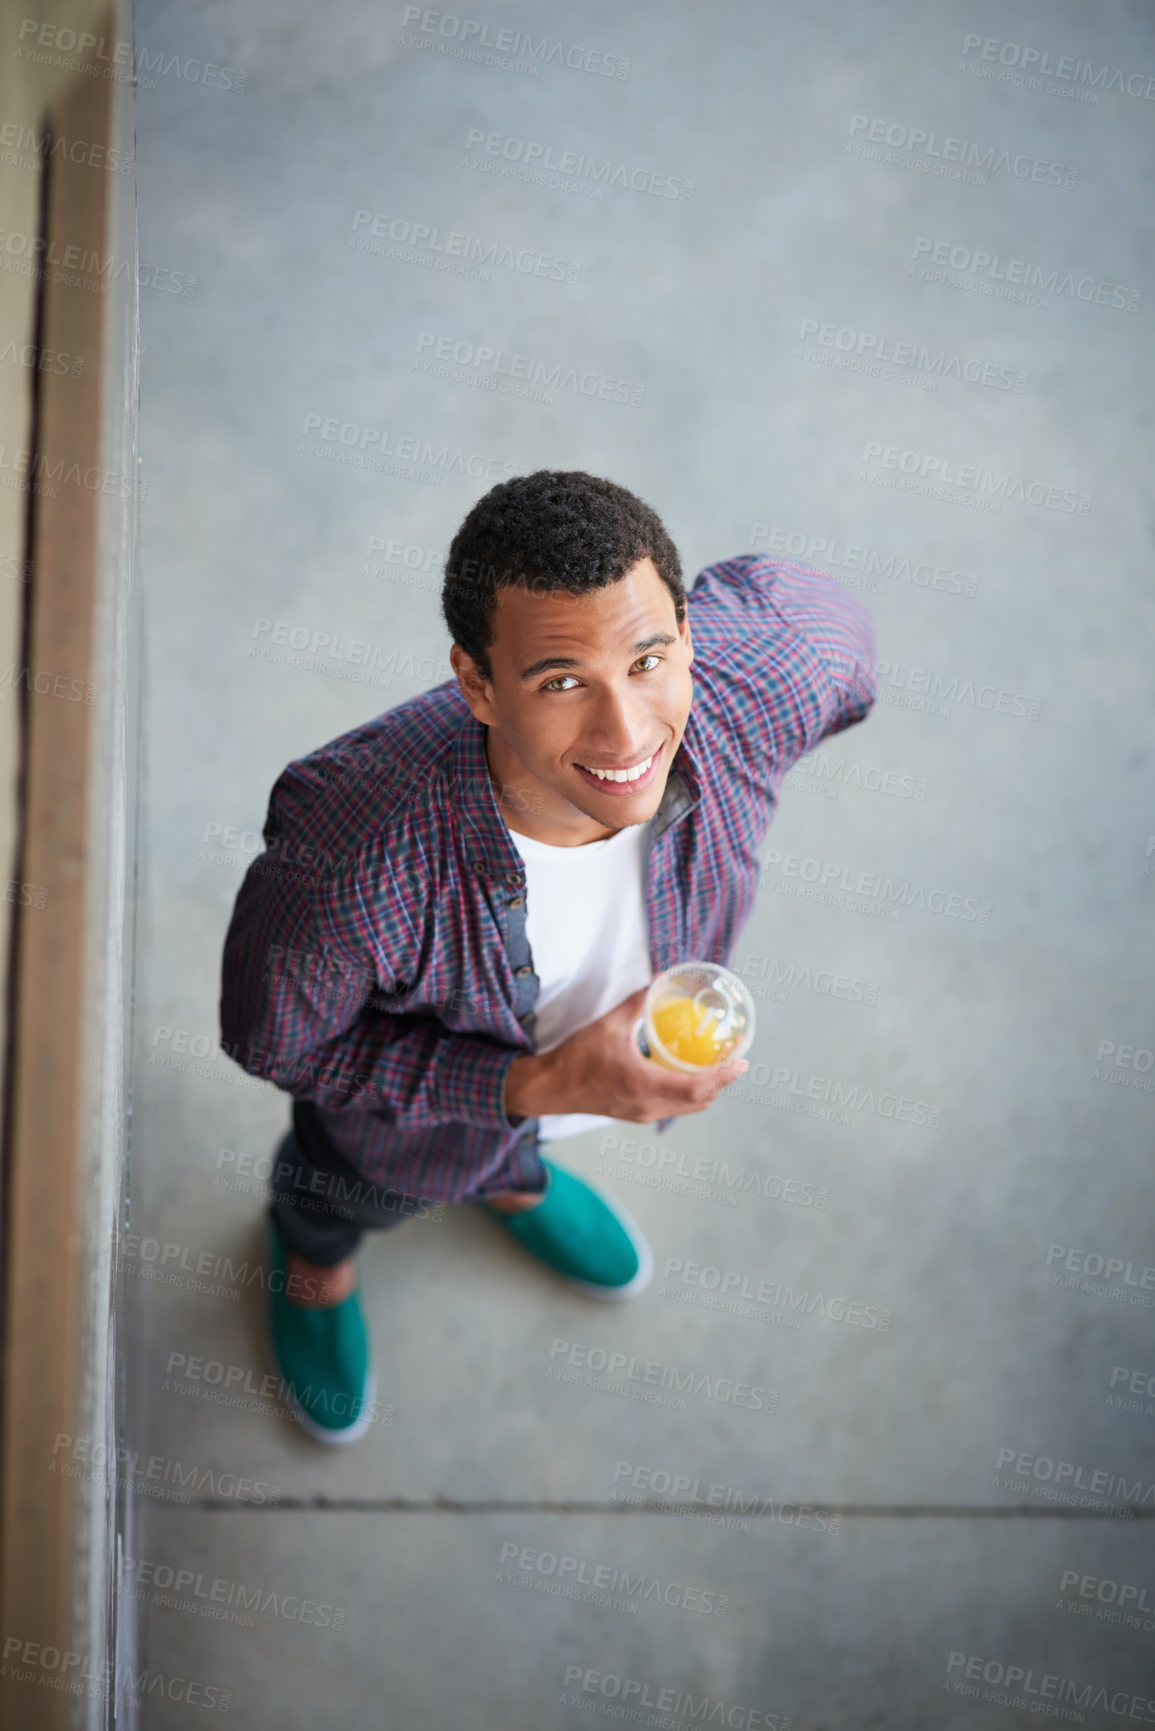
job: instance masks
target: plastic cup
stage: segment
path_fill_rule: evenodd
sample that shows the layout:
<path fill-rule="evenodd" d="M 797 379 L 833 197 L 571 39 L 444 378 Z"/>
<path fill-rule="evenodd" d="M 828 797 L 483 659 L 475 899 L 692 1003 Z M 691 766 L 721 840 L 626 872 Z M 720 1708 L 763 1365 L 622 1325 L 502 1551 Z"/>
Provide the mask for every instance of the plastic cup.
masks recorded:
<path fill-rule="evenodd" d="M 662 972 L 651 982 L 635 1032 L 640 1051 L 660 1066 L 686 1075 L 717 1068 L 734 1058 L 743 1057 L 753 1041 L 755 1029 L 755 1004 L 742 979 L 726 968 L 713 962 L 687 961 Z"/>

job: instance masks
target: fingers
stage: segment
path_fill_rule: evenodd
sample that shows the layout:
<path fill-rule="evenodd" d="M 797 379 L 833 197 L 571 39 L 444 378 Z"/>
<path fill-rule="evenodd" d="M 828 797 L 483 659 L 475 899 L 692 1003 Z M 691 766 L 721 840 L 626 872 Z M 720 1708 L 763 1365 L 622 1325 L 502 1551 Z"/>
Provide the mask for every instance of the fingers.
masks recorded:
<path fill-rule="evenodd" d="M 702 1077 L 687 1077 L 687 1097 L 695 1103 L 693 1109 L 701 1110 L 717 1099 L 725 1087 L 740 1077 L 749 1067 L 748 1062 L 744 1059 L 732 1061 L 728 1064 L 708 1072 Z"/>
<path fill-rule="evenodd" d="M 703 1088 L 707 1099 L 713 1099 L 727 1086 L 738 1078 L 748 1066 L 745 1061 L 741 1061 L 741 1068 L 725 1066 L 709 1071 L 701 1081 L 693 1078 L 693 1085 L 697 1088 Z"/>
<path fill-rule="evenodd" d="M 734 1059 L 716 1069 L 704 1071 L 698 1075 L 682 1075 L 666 1071 L 660 1072 L 660 1078 L 654 1075 L 655 1066 L 638 1051 L 635 1056 L 650 1085 L 644 1092 L 645 1104 L 635 1108 L 650 1115 L 644 1118 L 631 1117 L 628 1121 L 645 1123 L 658 1122 L 664 1118 L 705 1111 L 718 1097 L 724 1088 L 744 1074 L 750 1067 L 747 1059 Z"/>

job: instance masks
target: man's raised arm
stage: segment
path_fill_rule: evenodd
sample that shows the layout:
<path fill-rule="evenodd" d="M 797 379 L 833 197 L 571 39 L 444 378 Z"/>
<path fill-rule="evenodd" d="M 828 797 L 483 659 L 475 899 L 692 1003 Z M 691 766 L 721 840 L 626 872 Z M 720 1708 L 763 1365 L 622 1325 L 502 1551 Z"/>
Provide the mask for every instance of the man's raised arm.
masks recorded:
<path fill-rule="evenodd" d="M 738 725 L 751 755 L 772 767 L 775 779 L 826 738 L 864 720 L 876 698 L 879 678 L 873 619 L 861 601 L 831 577 L 761 554 L 744 554 L 703 570 L 692 593 L 707 627 L 725 630 L 731 671 L 744 675 L 742 682 L 750 713 L 743 715 Z"/>
<path fill-rule="evenodd" d="M 875 702 L 878 684 L 877 651 L 872 617 L 864 604 L 833 577 L 775 561 L 769 599 L 774 610 L 806 638 L 819 655 L 829 677 L 820 738 L 827 737 L 863 720 Z"/>

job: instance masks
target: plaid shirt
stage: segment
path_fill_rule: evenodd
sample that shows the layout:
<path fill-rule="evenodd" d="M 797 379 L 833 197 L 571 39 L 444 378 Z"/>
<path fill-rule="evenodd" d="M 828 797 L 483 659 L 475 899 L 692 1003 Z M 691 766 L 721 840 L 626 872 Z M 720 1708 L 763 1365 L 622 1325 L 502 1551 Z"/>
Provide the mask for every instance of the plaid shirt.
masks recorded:
<path fill-rule="evenodd" d="M 533 1050 L 537 982 L 526 934 L 526 878 L 489 780 L 484 732 L 452 680 L 404 702 L 286 766 L 271 791 L 262 854 L 251 863 L 237 897 L 224 947 L 220 1010 L 223 1048 L 238 1064 L 297 1098 L 314 1102 L 321 1127 L 340 1153 L 371 1183 L 447 1202 L 545 1186 L 536 1120 L 506 1116 L 502 1101 L 507 1071 L 516 1055 Z M 645 894 L 653 972 L 690 957 L 729 964 L 758 889 L 758 849 L 774 813 L 782 778 L 802 755 L 867 715 L 877 692 L 877 667 L 871 618 L 862 604 L 832 578 L 757 554 L 745 554 L 702 570 L 687 600 L 694 645 L 692 708 L 651 831 Z"/>

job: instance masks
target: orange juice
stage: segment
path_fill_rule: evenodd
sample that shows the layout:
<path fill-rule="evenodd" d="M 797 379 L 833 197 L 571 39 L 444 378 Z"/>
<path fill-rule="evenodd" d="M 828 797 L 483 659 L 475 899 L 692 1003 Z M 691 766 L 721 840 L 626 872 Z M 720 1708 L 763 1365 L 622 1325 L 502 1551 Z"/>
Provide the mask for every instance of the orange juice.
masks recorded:
<path fill-rule="evenodd" d="M 707 1067 L 719 1065 L 739 1041 L 739 1034 L 720 1035 L 718 1029 L 723 1017 L 716 1008 L 697 1004 L 689 995 L 670 999 L 650 1013 L 653 1029 L 668 1053 L 686 1063 Z"/>

